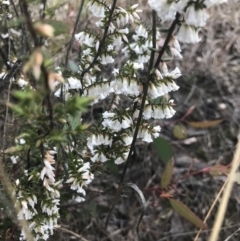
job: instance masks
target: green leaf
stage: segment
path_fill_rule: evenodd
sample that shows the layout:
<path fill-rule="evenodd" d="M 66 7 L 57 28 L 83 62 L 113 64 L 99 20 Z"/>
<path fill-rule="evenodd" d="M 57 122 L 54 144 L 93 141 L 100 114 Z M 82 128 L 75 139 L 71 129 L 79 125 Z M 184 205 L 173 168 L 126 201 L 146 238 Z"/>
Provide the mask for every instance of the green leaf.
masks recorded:
<path fill-rule="evenodd" d="M 207 128 L 214 127 L 220 124 L 223 120 L 221 119 L 217 120 L 206 121 L 200 122 L 192 122 L 186 121 L 187 124 L 192 127 L 197 128 Z"/>
<path fill-rule="evenodd" d="M 159 31 L 163 33 L 168 33 L 169 31 L 169 29 L 163 28 L 162 27 Z"/>
<path fill-rule="evenodd" d="M 22 91 L 16 90 L 18 91 L 15 91 L 14 90 L 13 95 L 20 100 L 30 100 L 32 99 L 37 95 L 34 93 L 35 92 L 30 90 L 26 91 Z"/>
<path fill-rule="evenodd" d="M 79 125 L 81 121 L 80 122 L 81 116 L 81 111 L 77 111 L 79 112 L 74 116 L 71 116 L 71 114 L 68 118 L 68 120 L 72 130 L 76 130 L 76 129 Z"/>
<path fill-rule="evenodd" d="M 111 173 L 115 175 L 119 174 L 119 170 L 118 165 L 117 166 L 114 162 L 108 161 L 104 163 L 105 167 L 106 165 L 107 167 Z"/>
<path fill-rule="evenodd" d="M 171 181 L 173 172 L 174 164 L 174 162 L 173 158 L 169 161 L 168 162 L 166 166 L 163 175 L 162 173 L 161 182 L 161 187 L 163 188 L 167 188 Z"/>
<path fill-rule="evenodd" d="M 183 217 L 198 227 L 202 229 L 206 229 L 207 227 L 205 223 L 190 210 L 189 208 L 179 201 L 171 198 L 169 200 L 171 205 L 176 212 Z"/>
<path fill-rule="evenodd" d="M 69 32 L 69 28 L 67 24 L 60 21 L 55 20 L 51 19 L 45 19 L 41 21 L 42 23 L 51 25 L 54 29 L 54 36 L 56 36 L 62 34 L 67 33 Z"/>
<path fill-rule="evenodd" d="M 157 150 L 159 156 L 164 163 L 166 164 L 173 156 L 173 151 L 171 145 L 164 139 L 160 137 L 159 137 L 155 139 L 154 138 L 153 144 L 156 149 L 156 152 Z"/>
<path fill-rule="evenodd" d="M 172 54 L 169 47 L 167 46 L 165 49 L 165 50 L 168 55 L 168 56 L 172 57 Z"/>
<path fill-rule="evenodd" d="M 17 105 L 11 103 L 7 103 L 7 106 L 19 115 L 24 115 L 25 113 L 25 112 L 22 108 Z"/>
<path fill-rule="evenodd" d="M 174 137 L 180 140 L 185 139 L 186 139 L 187 135 L 187 130 L 185 126 L 181 124 L 176 124 L 173 128 L 173 133 Z"/>
<path fill-rule="evenodd" d="M 19 145 L 15 146 L 13 146 L 8 148 L 3 152 L 6 153 L 14 153 L 19 152 L 24 149 L 23 148 L 23 147 Z"/>

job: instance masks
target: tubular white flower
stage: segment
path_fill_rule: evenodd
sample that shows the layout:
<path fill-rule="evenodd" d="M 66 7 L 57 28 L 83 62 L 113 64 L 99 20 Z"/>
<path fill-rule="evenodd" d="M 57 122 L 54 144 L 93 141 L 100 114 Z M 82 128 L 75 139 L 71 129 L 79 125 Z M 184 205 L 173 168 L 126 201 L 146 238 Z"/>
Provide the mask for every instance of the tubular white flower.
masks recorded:
<path fill-rule="evenodd" d="M 114 117 L 107 118 L 109 117 L 105 117 L 105 116 L 109 116 L 109 114 L 113 114 L 114 113 L 104 112 L 103 114 L 104 122 L 103 120 L 102 125 L 106 128 L 108 128 L 115 132 L 119 132 L 121 129 L 125 129 L 129 128 L 132 124 L 132 119 L 130 117 L 126 116 L 122 116 L 121 119 L 122 120 L 114 119 L 109 119 Z M 115 118 L 115 113 L 114 116 Z"/>
<path fill-rule="evenodd" d="M 191 5 L 188 9 L 187 13 L 185 17 L 185 23 L 189 25 L 192 25 L 196 27 L 202 27 L 206 25 L 206 22 L 209 17 L 208 12 L 207 14 L 206 9 L 200 9 L 196 10 L 194 5 Z"/>
<path fill-rule="evenodd" d="M 228 2 L 228 0 L 205 0 L 204 3 L 207 7 L 210 7 L 217 4 L 220 4 Z"/>
<path fill-rule="evenodd" d="M 82 43 L 90 47 L 95 47 L 96 43 L 96 41 L 95 37 L 94 37 L 88 33 L 82 32 L 78 33 L 80 34 L 75 34 L 75 39 L 79 41 L 80 45 Z"/>
<path fill-rule="evenodd" d="M 127 146 L 131 145 L 133 138 L 132 136 L 124 135 L 122 139 L 124 143 L 125 146 Z"/>
<path fill-rule="evenodd" d="M 173 78 L 171 79 L 176 79 L 180 77 L 182 75 L 180 70 L 177 66 L 174 70 L 169 73 L 167 73 L 163 76 L 167 76 Z"/>
<path fill-rule="evenodd" d="M 180 59 L 182 59 L 183 58 L 179 51 L 176 49 L 172 47 L 170 47 L 170 51 L 172 55 L 172 56 L 177 57 Z"/>
<path fill-rule="evenodd" d="M 102 55 L 100 59 L 101 64 L 105 65 L 113 63 L 114 61 L 113 57 L 109 55 Z"/>
<path fill-rule="evenodd" d="M 101 135 L 103 134 L 96 135 L 95 134 L 91 135 L 91 136 L 87 138 L 87 145 L 89 149 L 92 153 L 94 152 L 94 148 L 95 146 L 104 145 L 111 146 L 112 144 L 112 140 L 109 135 Z"/>
<path fill-rule="evenodd" d="M 153 112 L 152 117 L 156 119 L 164 119 L 165 117 L 165 115 L 161 106 L 159 106 L 154 108 L 153 107 Z"/>
<path fill-rule="evenodd" d="M 117 78 L 117 79 L 111 82 L 111 86 L 113 90 L 116 94 L 120 94 L 134 96 L 138 96 L 141 90 L 141 88 L 137 82 L 136 83 L 135 79 L 129 80 L 126 78 Z"/>
<path fill-rule="evenodd" d="M 143 117 L 144 119 L 148 119 L 152 118 L 152 112 L 153 114 L 152 107 L 149 105 L 148 105 L 144 108 Z"/>
<path fill-rule="evenodd" d="M 183 24 L 182 24 L 177 35 L 176 34 L 176 38 L 180 41 L 184 43 L 197 43 L 201 40 L 198 35 L 198 30 L 196 30 L 196 28 L 189 25 Z"/>
<path fill-rule="evenodd" d="M 144 142 L 151 143 L 153 140 L 151 134 L 147 128 L 142 128 L 139 130 L 138 137 L 139 138 L 141 138 Z"/>
<path fill-rule="evenodd" d="M 128 147 L 121 155 L 122 156 L 118 156 L 120 157 L 116 158 L 114 162 L 115 162 L 115 164 L 119 165 L 125 162 L 126 161 L 129 154 L 130 149 Z"/>
<path fill-rule="evenodd" d="M 102 153 L 96 153 L 92 158 L 91 156 L 91 161 L 94 162 L 103 162 L 101 163 L 108 161 L 108 158 Z"/>
<path fill-rule="evenodd" d="M 94 1 L 90 1 L 87 5 L 88 8 L 94 16 L 102 18 L 105 16 L 105 12 L 104 14 L 105 10 L 104 5 L 99 3 L 96 1 L 92 2 Z"/>
<path fill-rule="evenodd" d="M 91 98 L 91 97 L 95 100 L 91 103 L 93 104 L 97 103 L 100 100 L 105 99 L 108 95 L 114 91 L 114 89 L 110 86 L 108 82 L 101 82 L 101 83 L 97 85 L 93 85 L 87 89 L 85 91 L 83 95 Z"/>
<path fill-rule="evenodd" d="M 174 20 L 175 18 L 176 12 L 178 12 L 182 13 L 183 10 L 189 0 L 185 0 L 173 1 L 169 2 L 168 0 L 160 0 L 162 1 L 156 0 L 148 0 L 148 3 L 153 10 L 155 10 L 159 18 L 161 18 L 163 22 L 170 20 Z"/>

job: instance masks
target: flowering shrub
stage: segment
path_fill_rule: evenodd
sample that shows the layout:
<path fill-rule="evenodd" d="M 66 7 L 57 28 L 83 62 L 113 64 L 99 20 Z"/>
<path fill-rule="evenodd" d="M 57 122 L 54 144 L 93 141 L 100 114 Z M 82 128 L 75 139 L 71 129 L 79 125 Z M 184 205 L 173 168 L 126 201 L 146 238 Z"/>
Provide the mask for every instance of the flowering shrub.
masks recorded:
<path fill-rule="evenodd" d="M 174 102 L 170 97 L 169 93 L 178 90 L 177 80 L 181 75 L 180 69 L 176 67 L 170 70 L 169 61 L 176 59 L 182 59 L 180 43 L 196 43 L 200 41 L 199 32 L 200 28 L 205 26 L 208 18 L 207 8 L 227 1 L 211 0 L 200 1 L 178 0 L 149 0 L 148 3 L 153 12 L 152 16 L 153 22 L 150 29 L 142 23 L 140 15 L 142 11 L 137 4 L 130 6 L 125 9 L 118 5 L 116 0 L 110 5 L 102 0 L 92 0 L 88 2 L 87 8 L 96 19 L 96 27 L 92 29 L 86 29 L 78 33 L 73 32 L 73 40 L 79 49 L 79 58 L 74 61 L 67 59 L 69 69 L 62 66 L 55 66 L 45 47 L 53 36 L 59 31 L 55 22 L 47 21 L 40 21 L 34 22 L 31 16 L 27 2 L 22 0 L 21 9 L 26 21 L 22 26 L 23 55 L 27 53 L 27 48 L 31 53 L 24 62 L 20 71 L 22 60 L 17 54 L 11 61 L 4 53 L 6 69 L 0 75 L 4 85 L 14 86 L 19 89 L 12 92 L 17 104 L 13 100 L 7 103 L 7 111 L 11 110 L 15 115 L 20 129 L 14 138 L 16 143 L 11 146 L 3 145 L 3 159 L 11 158 L 13 165 L 19 165 L 19 172 L 12 176 L 15 181 L 13 194 L 16 199 L 17 215 L 18 220 L 26 220 L 29 224 L 29 229 L 35 240 L 47 240 L 58 225 L 60 202 L 83 202 L 86 194 L 86 188 L 95 177 L 91 170 L 100 164 L 108 161 L 127 166 L 137 139 L 150 144 L 158 136 L 162 128 L 153 121 L 171 117 L 175 114 Z M 104 102 L 106 107 L 100 119 L 90 125 L 84 115 L 89 107 Z M 0 17 L 7 23 L 11 18 L 11 4 L 7 1 L 1 1 L 1 7 L 2 11 Z M 18 33 L 14 27 L 8 29 L 8 33 L 2 33 L 2 38 L 11 40 L 13 35 Z M 167 31 L 156 24 L 156 17 L 161 18 L 161 24 L 167 21 L 172 21 Z M 25 38 L 27 26 L 34 44 L 29 44 Z M 22 227 L 21 240 L 29 239 L 27 235 L 28 230 Z"/>

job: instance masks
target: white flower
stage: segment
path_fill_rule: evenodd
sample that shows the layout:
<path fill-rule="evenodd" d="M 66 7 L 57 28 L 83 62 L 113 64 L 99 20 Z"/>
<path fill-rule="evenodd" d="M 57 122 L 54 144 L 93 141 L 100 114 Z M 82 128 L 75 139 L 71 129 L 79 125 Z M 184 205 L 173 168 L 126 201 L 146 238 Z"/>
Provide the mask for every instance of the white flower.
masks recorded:
<path fill-rule="evenodd" d="M 77 196 L 75 199 L 75 201 L 80 203 L 81 202 L 85 201 L 85 198 L 81 197 L 82 196 Z"/>
<path fill-rule="evenodd" d="M 75 39 L 79 41 L 79 43 L 82 43 L 90 47 L 95 47 L 96 43 L 96 41 L 95 37 L 94 37 L 88 33 L 83 32 L 79 32 L 81 33 L 75 34 Z"/>
<path fill-rule="evenodd" d="M 101 84 L 93 85 L 84 92 L 84 95 L 91 98 L 92 96 L 94 100 L 92 103 L 93 104 L 97 103 L 99 100 L 104 99 L 112 92 L 114 91 L 112 87 L 110 86 L 108 82 L 104 83 L 104 82 L 99 83 Z"/>
<path fill-rule="evenodd" d="M 152 111 L 153 113 L 152 108 L 150 105 L 148 105 L 144 108 L 143 117 L 145 119 L 150 119 L 152 116 Z"/>
<path fill-rule="evenodd" d="M 78 79 L 73 77 L 69 77 L 67 80 L 68 83 L 67 88 L 70 89 L 82 89 L 82 85 L 80 80 Z"/>
<path fill-rule="evenodd" d="M 104 145 L 110 145 L 111 147 L 112 141 L 108 135 L 94 135 L 93 133 L 93 135 L 87 138 L 87 145 L 89 149 L 92 153 L 94 152 L 94 148 L 95 146 Z"/>
<path fill-rule="evenodd" d="M 97 2 L 98 1 L 91 2 L 93 1 L 90 1 L 87 6 L 93 15 L 97 17 L 103 18 L 105 16 L 104 11 L 105 13 L 104 5 Z"/>
<path fill-rule="evenodd" d="M 120 131 L 121 129 L 125 129 L 129 128 L 132 124 L 132 119 L 130 117 L 124 116 L 120 119 L 122 120 L 114 119 L 110 119 L 107 117 L 106 119 L 104 116 L 109 116 L 109 114 L 114 114 L 115 117 L 115 115 L 114 113 L 104 112 L 103 114 L 104 120 L 102 123 L 103 126 L 106 127 L 107 127 L 116 132 Z"/>
<path fill-rule="evenodd" d="M 180 59 L 182 59 L 183 58 L 179 51 L 176 49 L 172 47 L 170 47 L 170 51 L 172 55 L 172 56 L 177 57 Z"/>
<path fill-rule="evenodd" d="M 108 161 L 107 157 L 102 153 L 96 153 L 92 158 L 91 156 L 91 161 L 94 162 L 98 161 L 96 162 L 103 162 L 101 163 Z"/>
<path fill-rule="evenodd" d="M 153 114 L 152 117 L 156 119 L 164 119 L 165 117 L 165 113 L 164 115 L 163 110 L 161 106 L 157 107 L 156 106 L 153 110 Z"/>
<path fill-rule="evenodd" d="M 112 46 L 111 44 L 107 46 L 107 51 L 109 51 L 113 50 L 113 44 Z"/>
<path fill-rule="evenodd" d="M 23 88 L 28 85 L 28 82 L 23 79 L 24 78 L 20 78 L 17 80 L 17 85 L 18 83 L 19 87 Z"/>
<path fill-rule="evenodd" d="M 41 172 L 40 177 L 42 180 L 44 179 L 44 186 L 49 187 L 49 184 L 53 184 L 55 181 L 55 175 L 53 171 L 55 168 L 50 165 L 55 163 L 54 157 L 52 155 L 56 151 L 48 151 L 45 153 L 44 162 L 45 165 Z M 46 179 L 44 178 L 45 174 L 48 178 L 49 179 Z"/>
<path fill-rule="evenodd" d="M 137 82 L 136 83 L 135 79 L 129 80 L 125 78 L 117 78 L 117 79 L 111 82 L 111 86 L 116 94 L 121 94 L 125 95 L 138 96 L 141 90 L 141 88 Z"/>
<path fill-rule="evenodd" d="M 82 89 L 82 85 L 80 80 L 74 77 L 69 77 L 65 83 L 63 85 L 63 91 L 65 94 L 68 90 L 73 89 Z M 60 97 L 61 93 L 61 88 L 59 88 L 54 94 L 55 96 Z"/>
<path fill-rule="evenodd" d="M 101 64 L 105 65 L 113 63 L 114 61 L 113 57 L 109 55 L 102 55 L 101 58 L 100 63 L 101 61 Z"/>
<path fill-rule="evenodd" d="M 201 40 L 198 35 L 198 30 L 195 29 L 195 28 L 185 24 L 182 24 L 176 37 L 178 40 L 184 43 L 197 43 Z"/>
<path fill-rule="evenodd" d="M 124 9 L 120 7 L 118 7 L 120 8 L 115 10 L 116 12 L 116 16 L 118 16 L 116 20 L 117 25 L 118 27 L 123 26 L 127 24 L 132 23 L 134 20 L 133 16 Z"/>
<path fill-rule="evenodd" d="M 82 178 L 84 179 L 84 183 L 87 185 L 91 183 L 94 178 L 94 174 L 90 173 L 92 172 L 87 171 L 86 172 L 82 174 Z"/>
<path fill-rule="evenodd" d="M 170 106 L 164 109 L 165 118 L 168 118 L 166 119 L 173 117 L 173 115 L 177 112 Z"/>
<path fill-rule="evenodd" d="M 205 0 L 204 3 L 207 7 L 210 7 L 216 4 L 220 4 L 225 3 L 229 0 Z"/>
<path fill-rule="evenodd" d="M 12 162 L 12 164 L 16 164 L 18 160 L 19 156 L 11 156 L 10 158 Z"/>
<path fill-rule="evenodd" d="M 10 5 L 10 2 L 7 0 L 3 0 L 2 3 L 2 4 L 6 5 Z"/>
<path fill-rule="evenodd" d="M 178 40 L 173 36 L 172 37 L 170 41 L 169 45 L 173 47 L 180 53 L 181 52 L 181 48 Z"/>
<path fill-rule="evenodd" d="M 144 68 L 143 63 L 133 63 L 133 68 L 136 69 L 142 69 L 143 71 Z"/>
<path fill-rule="evenodd" d="M 151 143 L 153 140 L 151 134 L 147 128 L 142 128 L 139 130 L 138 137 L 139 138 L 140 138 L 144 141 L 148 143 Z"/>
<path fill-rule="evenodd" d="M 175 16 L 177 11 L 181 10 L 177 4 L 173 0 L 170 4 L 168 0 L 148 0 L 148 3 L 152 9 L 156 11 L 159 18 L 161 18 L 163 22 L 166 21 L 170 20 L 174 20 Z"/>
<path fill-rule="evenodd" d="M 135 30 L 136 34 L 134 36 L 133 34 L 133 39 L 136 40 L 140 38 L 138 37 L 142 37 L 146 39 L 148 38 L 148 33 L 146 29 L 143 25 L 141 25 Z"/>
<path fill-rule="evenodd" d="M 129 153 L 129 149 L 128 149 L 124 151 L 121 156 L 116 159 L 115 159 L 114 163 L 115 161 L 115 164 L 119 165 L 126 161 L 128 157 Z"/>
<path fill-rule="evenodd" d="M 185 18 L 185 23 L 189 25 L 192 25 L 196 27 L 202 27 L 206 25 L 206 22 L 209 17 L 209 16 L 206 11 L 206 9 L 201 9 L 195 10 L 195 6 L 193 5 L 191 5 L 188 9 L 188 11 Z"/>
<path fill-rule="evenodd" d="M 157 68 L 155 71 L 156 76 L 160 79 L 163 79 L 163 77 L 161 73 Z"/>
<path fill-rule="evenodd" d="M 172 79 L 176 79 L 180 77 L 182 75 L 180 70 L 177 66 L 174 70 L 164 76 L 168 76 L 172 78 Z"/>
<path fill-rule="evenodd" d="M 124 135 L 123 138 L 124 145 L 128 146 L 131 145 L 133 138 L 132 136 Z"/>
<path fill-rule="evenodd" d="M 129 33 L 129 29 L 127 28 L 123 28 L 125 29 L 120 29 L 116 31 L 119 33 L 124 34 L 128 34 Z"/>
<path fill-rule="evenodd" d="M 82 167 L 78 169 L 78 172 L 85 172 L 89 170 L 90 168 L 90 164 L 91 163 L 88 162 L 84 163 Z"/>
<path fill-rule="evenodd" d="M 152 99 L 156 99 L 156 98 L 161 96 L 165 94 L 163 92 L 159 92 L 159 88 L 157 89 L 155 85 L 152 83 L 150 83 L 148 90 L 148 96 Z M 143 112 L 145 118 L 148 119 L 152 117 L 147 118 L 149 111 L 146 110 L 146 113 L 144 110 L 144 114 Z"/>
<path fill-rule="evenodd" d="M 115 68 L 114 68 L 112 72 L 113 75 L 115 76 L 119 74 L 119 69 Z"/>
<path fill-rule="evenodd" d="M 149 61 L 150 57 L 147 53 L 146 55 L 138 55 L 138 57 L 137 62 L 140 63 L 147 63 Z"/>
<path fill-rule="evenodd" d="M 159 135 L 160 130 L 161 132 L 161 128 L 158 124 L 158 126 L 153 127 L 152 131 L 152 135 L 155 137 L 153 138 L 157 138 Z"/>

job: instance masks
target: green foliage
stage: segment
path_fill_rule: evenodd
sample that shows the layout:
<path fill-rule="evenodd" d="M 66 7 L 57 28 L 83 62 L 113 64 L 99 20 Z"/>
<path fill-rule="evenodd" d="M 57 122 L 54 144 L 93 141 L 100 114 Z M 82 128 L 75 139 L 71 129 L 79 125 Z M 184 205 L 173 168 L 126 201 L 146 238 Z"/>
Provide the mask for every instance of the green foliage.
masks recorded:
<path fill-rule="evenodd" d="M 173 172 L 174 164 L 174 162 L 173 157 L 171 160 L 167 162 L 165 169 L 161 177 L 161 187 L 164 188 L 162 189 L 167 188 L 171 181 Z"/>
<path fill-rule="evenodd" d="M 181 140 L 181 139 L 185 139 L 187 136 L 187 129 L 184 125 L 180 124 L 176 124 L 173 129 L 173 133 L 174 137 Z"/>
<path fill-rule="evenodd" d="M 156 138 L 153 142 L 153 144 L 160 158 L 165 164 L 169 162 L 168 161 L 173 157 L 173 151 L 171 146 L 164 138 L 160 137 Z"/>
<path fill-rule="evenodd" d="M 178 213 L 183 217 L 192 223 L 196 226 L 202 229 L 206 229 L 207 228 L 206 224 L 193 213 L 189 208 L 179 201 L 171 198 L 169 200 L 171 205 L 177 213 Z"/>

